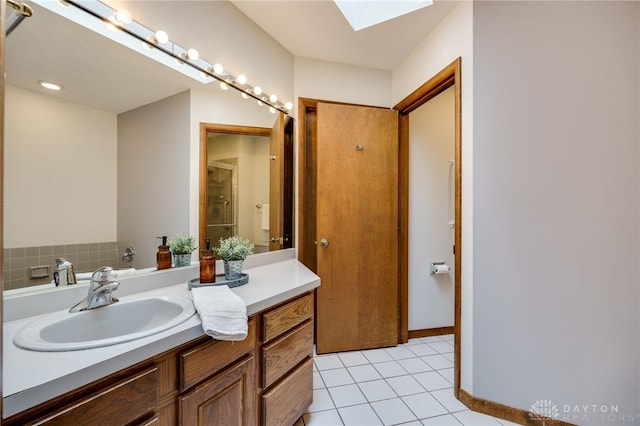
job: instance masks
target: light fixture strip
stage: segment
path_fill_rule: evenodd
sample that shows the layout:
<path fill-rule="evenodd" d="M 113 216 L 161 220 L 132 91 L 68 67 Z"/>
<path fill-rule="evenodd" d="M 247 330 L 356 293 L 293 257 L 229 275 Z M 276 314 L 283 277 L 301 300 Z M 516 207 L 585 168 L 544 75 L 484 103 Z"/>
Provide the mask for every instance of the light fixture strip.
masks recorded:
<path fill-rule="evenodd" d="M 252 86 L 245 84 L 245 89 L 235 81 L 236 77 L 226 72 L 223 72 L 224 76 L 219 76 L 213 71 L 214 65 L 209 63 L 201 58 L 194 60 L 190 60 L 186 57 L 188 50 L 183 48 L 175 43 L 170 41 L 171 50 L 150 41 L 148 38 L 156 33 L 134 20 L 126 26 L 139 27 L 149 34 L 146 36 L 142 35 L 111 19 L 75 0 L 66 0 L 67 3 L 100 20 L 106 24 L 115 26 L 117 29 L 140 41 L 149 45 L 168 55 L 176 60 L 188 65 L 197 71 L 231 87 L 248 96 L 258 101 L 266 104 L 286 114 L 290 114 L 282 102 L 271 102 L 268 95 L 263 92 L 259 95 L 254 94 Z M 100 5 L 110 10 L 111 15 L 118 12 L 100 1 L 92 2 Z"/>

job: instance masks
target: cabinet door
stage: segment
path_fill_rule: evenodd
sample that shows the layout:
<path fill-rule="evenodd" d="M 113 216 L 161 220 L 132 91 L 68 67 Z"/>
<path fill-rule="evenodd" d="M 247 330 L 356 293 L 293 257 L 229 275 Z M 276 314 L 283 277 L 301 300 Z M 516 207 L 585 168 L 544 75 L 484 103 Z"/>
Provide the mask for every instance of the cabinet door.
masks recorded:
<path fill-rule="evenodd" d="M 255 372 L 254 357 L 249 357 L 216 375 L 191 391 L 180 397 L 180 425 L 247 426 L 255 424 Z"/>

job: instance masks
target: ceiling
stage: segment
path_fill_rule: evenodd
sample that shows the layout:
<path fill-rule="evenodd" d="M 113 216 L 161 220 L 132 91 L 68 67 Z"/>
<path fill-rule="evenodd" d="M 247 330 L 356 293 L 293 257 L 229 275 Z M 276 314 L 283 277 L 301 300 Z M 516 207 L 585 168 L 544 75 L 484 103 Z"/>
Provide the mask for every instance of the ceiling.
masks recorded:
<path fill-rule="evenodd" d="M 203 87 L 200 83 L 165 66 L 158 66 L 157 62 L 79 25 L 70 25 L 68 20 L 35 4 L 29 3 L 34 10 L 33 16 L 26 19 L 6 38 L 5 64 L 6 80 L 8 84 L 102 110 L 120 113 L 158 100 L 190 88 Z M 63 85 L 65 90 L 51 93 L 37 84 L 38 80 L 51 81 Z M 114 62 L 112 58 L 120 59 Z"/>
<path fill-rule="evenodd" d="M 6 40 L 6 76 L 9 84 L 44 93 L 46 91 L 34 83 L 38 80 L 44 79 L 61 83 L 66 89 L 55 96 L 102 110 L 120 113 L 194 87 L 203 87 L 199 83 L 126 48 L 79 26 L 65 24 L 66 20 L 32 4 L 37 13 L 23 22 Z M 296 56 L 386 70 L 392 70 L 434 27 L 460 0 L 435 1 L 433 5 L 365 29 L 355 32 L 332 1 L 286 0 L 230 0 L 234 5 Z M 122 59 L 117 62 L 111 61 L 114 56 Z M 68 44 L 73 39 L 73 48 Z"/>
<path fill-rule="evenodd" d="M 458 4 L 460 0 L 435 0 L 433 5 L 359 31 L 354 31 L 332 0 L 298 0 L 294 1 L 274 0 L 230 0 L 233 4 L 295 56 L 310 58 L 385 70 L 393 70 L 407 54 L 423 40 L 444 17 Z"/>

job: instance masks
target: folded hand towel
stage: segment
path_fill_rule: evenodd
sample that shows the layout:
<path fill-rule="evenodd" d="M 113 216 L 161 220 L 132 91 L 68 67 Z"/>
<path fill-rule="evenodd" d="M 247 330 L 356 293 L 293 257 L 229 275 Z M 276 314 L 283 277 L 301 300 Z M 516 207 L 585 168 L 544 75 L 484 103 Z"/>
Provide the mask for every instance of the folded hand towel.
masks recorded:
<path fill-rule="evenodd" d="M 212 286 L 193 288 L 192 292 L 194 304 L 200 316 L 204 332 L 208 335 L 218 340 L 238 341 L 243 340 L 247 337 L 248 330 L 246 305 L 242 299 L 234 293 L 225 285 L 219 286 Z"/>

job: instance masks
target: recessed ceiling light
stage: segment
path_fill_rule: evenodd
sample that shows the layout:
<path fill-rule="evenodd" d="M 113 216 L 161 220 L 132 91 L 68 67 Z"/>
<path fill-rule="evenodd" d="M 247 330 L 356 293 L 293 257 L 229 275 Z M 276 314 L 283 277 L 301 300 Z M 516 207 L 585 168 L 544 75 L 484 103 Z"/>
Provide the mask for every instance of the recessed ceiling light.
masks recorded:
<path fill-rule="evenodd" d="M 51 90 L 58 91 L 63 89 L 63 86 L 62 86 L 58 84 L 54 83 L 44 80 L 39 80 L 37 83 L 43 87 L 48 89 Z"/>

